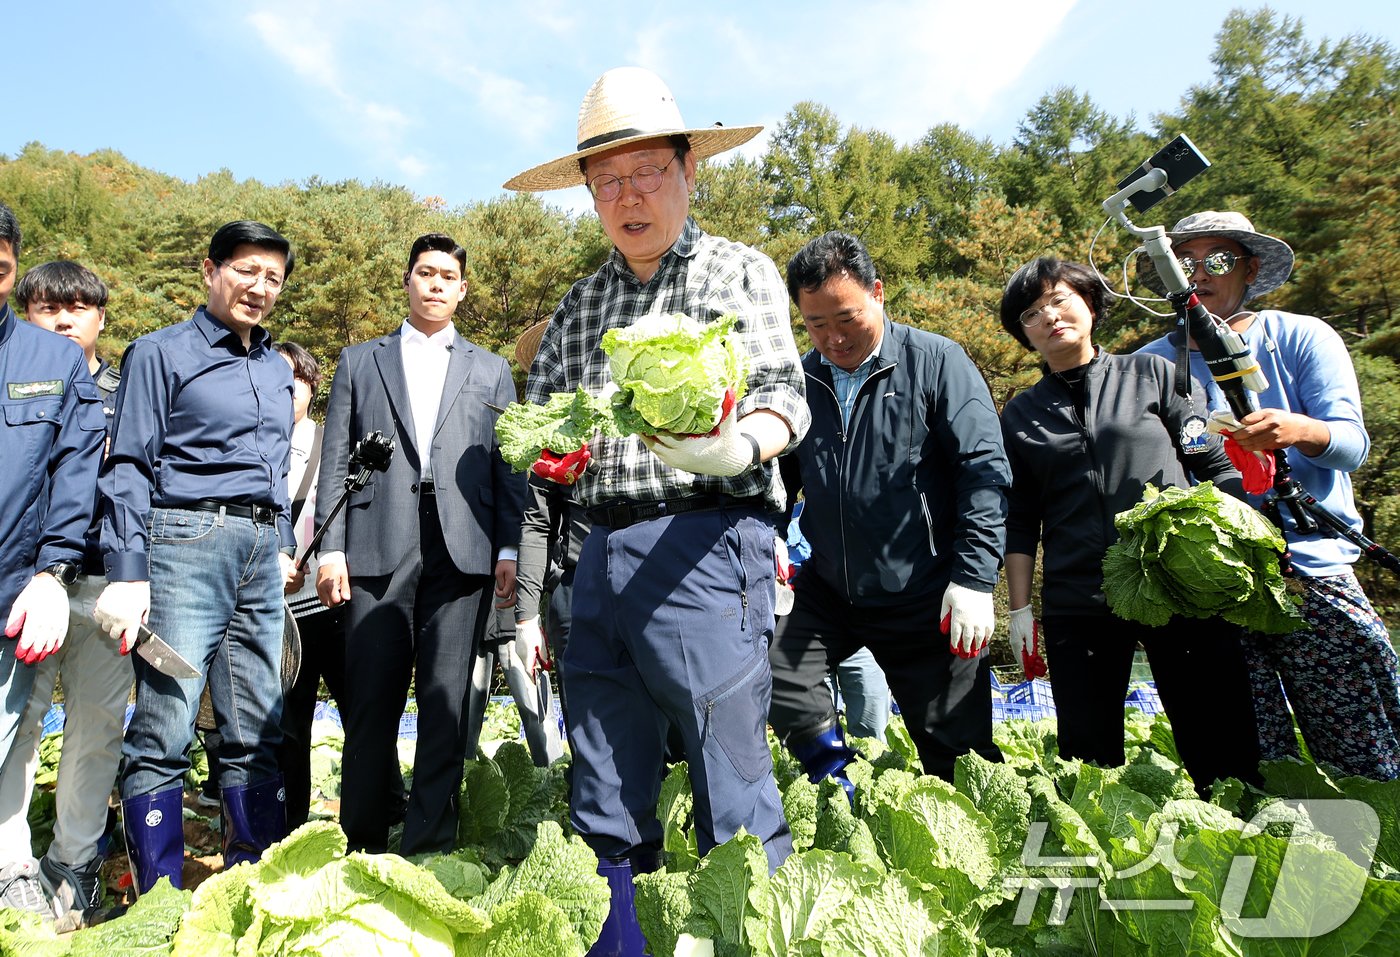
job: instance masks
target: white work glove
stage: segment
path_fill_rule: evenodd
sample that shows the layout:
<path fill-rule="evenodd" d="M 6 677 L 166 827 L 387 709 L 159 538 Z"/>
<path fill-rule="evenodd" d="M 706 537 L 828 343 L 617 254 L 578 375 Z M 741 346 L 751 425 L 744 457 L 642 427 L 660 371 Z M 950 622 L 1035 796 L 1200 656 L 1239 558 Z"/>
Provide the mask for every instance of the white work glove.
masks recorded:
<path fill-rule="evenodd" d="M 33 665 L 60 649 L 68 631 L 69 605 L 67 590 L 55 577 L 47 573 L 39 573 L 34 576 L 16 599 L 9 613 L 5 633 L 8 638 L 18 637 L 16 655 L 20 661 Z"/>
<path fill-rule="evenodd" d="M 775 596 L 774 615 L 781 618 L 791 612 L 795 603 L 795 591 L 791 582 L 792 568 L 786 543 L 781 537 L 775 536 L 774 542 L 775 564 Z"/>
<path fill-rule="evenodd" d="M 995 617 L 992 593 L 975 591 L 951 582 L 944 593 L 939 616 L 941 631 L 949 636 L 949 647 L 952 652 L 960 657 L 969 659 L 977 657 L 986 646 L 995 629 Z"/>
<path fill-rule="evenodd" d="M 514 652 L 525 667 L 531 679 L 536 678 L 540 669 L 550 670 L 552 666 L 544 636 L 537 615 L 515 623 Z"/>
<path fill-rule="evenodd" d="M 1025 677 L 1029 680 L 1045 676 L 1049 671 L 1043 656 L 1039 639 L 1038 626 L 1033 617 L 1031 606 L 1027 606 L 1009 611 L 1009 640 L 1013 653 L 1019 655 Z"/>
<path fill-rule="evenodd" d="M 722 420 L 715 434 L 696 436 L 661 435 L 643 440 L 657 457 L 669 466 L 696 474 L 724 477 L 737 476 L 755 465 L 755 446 L 747 436 L 738 430 L 736 414 L 732 409 Z"/>
<path fill-rule="evenodd" d="M 150 607 L 150 587 L 148 581 L 116 581 L 108 584 L 97 599 L 93 612 L 93 620 L 113 638 L 121 642 L 121 654 L 128 654 L 135 643 L 138 626 L 145 621 Z"/>

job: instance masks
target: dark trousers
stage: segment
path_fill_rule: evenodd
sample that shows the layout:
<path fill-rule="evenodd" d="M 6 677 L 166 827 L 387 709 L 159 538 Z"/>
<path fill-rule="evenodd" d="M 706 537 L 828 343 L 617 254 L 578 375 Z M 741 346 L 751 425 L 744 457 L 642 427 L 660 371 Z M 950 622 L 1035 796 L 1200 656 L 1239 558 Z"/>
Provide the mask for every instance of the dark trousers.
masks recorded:
<path fill-rule="evenodd" d="M 308 818 L 311 783 L 310 772 L 311 734 L 317 697 L 322 678 L 338 707 L 343 707 L 345 662 L 344 608 L 334 608 L 297 618 L 302 654 L 297 680 L 285 696 L 282 715 L 283 740 L 278 750 L 278 760 L 286 790 L 286 811 L 289 830 L 304 824 Z"/>
<path fill-rule="evenodd" d="M 937 599 L 919 600 L 892 606 L 853 606 L 813 572 L 797 577 L 793 612 L 779 620 L 770 654 L 773 682 L 770 722 L 779 738 L 802 741 L 836 721 L 831 694 L 824 681 L 830 669 L 867 646 L 884 672 L 926 772 L 952 781 L 955 759 L 971 750 L 994 762 L 1002 759 L 992 739 L 990 668 L 986 654 L 970 661 L 954 655 L 939 628 Z"/>
<path fill-rule="evenodd" d="M 548 598 L 545 632 L 551 656 L 556 663 L 555 672 L 556 691 L 562 713 L 567 724 L 568 705 L 562 667 L 557 664 L 563 660 L 567 646 L 572 616 L 571 606 L 575 569 L 571 567 L 566 569 L 559 581 L 549 593 Z"/>
<path fill-rule="evenodd" d="M 1146 651 L 1158 692 L 1171 723 L 1177 750 L 1199 791 L 1217 779 L 1231 777 L 1258 783 L 1259 748 L 1249 679 L 1237 627 L 1220 619 L 1173 618 L 1166 626 L 1150 627 L 1105 615 L 1091 616 L 1048 616 L 1043 620 L 1045 647 L 1056 708 L 1059 749 L 1062 756 L 1092 761 L 1109 768 L 1125 762 L 1123 718 L 1133 656 L 1140 641 Z"/>
<path fill-rule="evenodd" d="M 352 850 L 386 851 L 389 824 L 401 789 L 396 746 L 398 728 L 411 680 L 415 681 L 418 727 L 413 776 L 401 845 L 403 855 L 451 850 L 455 836 L 466 742 L 465 716 L 478 611 L 491 582 L 490 576 L 467 576 L 457 569 L 444 543 L 434 497 L 425 495 L 420 502 L 420 549 L 390 575 L 354 578 L 354 555 L 349 555 L 352 599 L 348 606 L 346 646 L 341 825 Z"/>

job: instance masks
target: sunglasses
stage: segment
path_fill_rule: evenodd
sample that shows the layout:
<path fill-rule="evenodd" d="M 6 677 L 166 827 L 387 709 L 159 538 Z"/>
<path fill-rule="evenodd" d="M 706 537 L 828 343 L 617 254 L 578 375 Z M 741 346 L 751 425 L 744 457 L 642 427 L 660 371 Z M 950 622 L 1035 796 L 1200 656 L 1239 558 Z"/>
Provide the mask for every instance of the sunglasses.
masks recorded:
<path fill-rule="evenodd" d="M 1200 259 L 1196 259 L 1189 257 L 1180 257 L 1178 261 L 1185 275 L 1189 279 L 1195 272 L 1198 267 L 1202 268 L 1208 276 L 1219 277 L 1227 275 L 1233 271 L 1240 262 L 1253 257 L 1249 254 L 1238 254 L 1228 251 L 1222 250 L 1211 253 Z"/>

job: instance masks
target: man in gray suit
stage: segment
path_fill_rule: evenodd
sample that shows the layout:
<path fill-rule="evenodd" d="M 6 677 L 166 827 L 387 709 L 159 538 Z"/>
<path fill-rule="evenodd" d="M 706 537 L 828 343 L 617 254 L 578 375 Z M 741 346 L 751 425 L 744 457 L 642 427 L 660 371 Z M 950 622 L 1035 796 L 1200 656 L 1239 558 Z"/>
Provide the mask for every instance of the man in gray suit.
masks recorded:
<path fill-rule="evenodd" d="M 321 601 L 332 607 L 348 602 L 341 823 L 352 849 L 385 852 L 395 796 L 397 730 L 411 678 L 415 679 L 419 728 L 413 778 L 400 849 L 404 855 L 452 849 L 466 740 L 464 717 L 478 613 L 494 594 L 503 601 L 514 599 L 515 559 L 523 508 L 524 476 L 513 476 L 498 452 L 491 406 L 502 407 L 516 398 L 509 367 L 504 359 L 466 341 L 452 326 L 453 313 L 466 293 L 465 250 L 449 236 L 429 233 L 413 242 L 404 279 L 411 315 L 395 333 L 342 351 L 327 410 L 317 499 L 317 525 L 323 525 L 344 487 L 352 447 L 363 435 L 376 430 L 395 437 L 397 447 L 387 471 L 376 474 L 330 525 L 321 544 L 317 588 Z"/>

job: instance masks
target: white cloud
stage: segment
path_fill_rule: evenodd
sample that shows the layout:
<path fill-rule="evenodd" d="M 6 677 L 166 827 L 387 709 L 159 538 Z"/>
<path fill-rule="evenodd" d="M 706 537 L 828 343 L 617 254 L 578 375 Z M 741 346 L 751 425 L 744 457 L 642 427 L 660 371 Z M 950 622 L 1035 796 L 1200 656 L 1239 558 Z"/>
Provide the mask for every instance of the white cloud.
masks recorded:
<path fill-rule="evenodd" d="M 869 65 L 881 82 L 865 88 L 880 90 L 879 98 L 859 97 L 860 125 L 879 128 L 906 142 L 916 139 L 937 123 L 950 122 L 965 126 L 975 125 L 1050 42 L 1077 0 L 1040 0 L 1034 4 L 1010 0 L 984 0 L 978 3 L 956 2 L 919 3 L 906 0 L 884 0 L 870 6 L 868 21 L 898 26 L 881 32 L 878 63 Z"/>
<path fill-rule="evenodd" d="M 917 139 L 936 123 L 949 122 L 970 127 L 985 116 L 1053 39 L 1076 0 L 980 0 L 876 0 L 860 8 L 828 0 L 801 6 L 760 7 L 750 2 L 718 3 L 708 11 L 701 30 L 693 21 L 653 21 L 630 39 L 630 59 L 661 74 L 672 85 L 688 122 L 754 123 L 753 115 L 708 115 L 716 103 L 728 114 L 747 102 L 769 127 L 799 101 L 812 100 L 832 109 L 843 124 L 882 130 L 907 143 Z"/>
<path fill-rule="evenodd" d="M 411 180 L 417 180 L 430 171 L 431 165 L 413 155 L 407 155 L 399 158 L 397 165 L 400 171 Z"/>
<path fill-rule="evenodd" d="M 249 15 L 248 21 L 271 52 L 291 67 L 296 74 L 320 86 L 335 89 L 339 88 L 338 69 L 334 50 L 326 33 L 312 28 L 312 24 L 304 18 L 270 10 L 260 10 Z"/>

